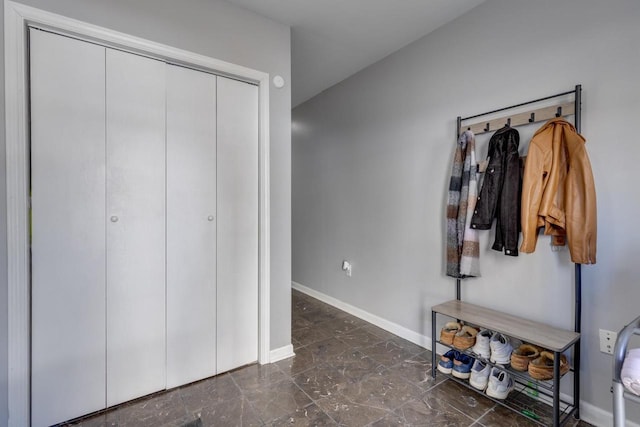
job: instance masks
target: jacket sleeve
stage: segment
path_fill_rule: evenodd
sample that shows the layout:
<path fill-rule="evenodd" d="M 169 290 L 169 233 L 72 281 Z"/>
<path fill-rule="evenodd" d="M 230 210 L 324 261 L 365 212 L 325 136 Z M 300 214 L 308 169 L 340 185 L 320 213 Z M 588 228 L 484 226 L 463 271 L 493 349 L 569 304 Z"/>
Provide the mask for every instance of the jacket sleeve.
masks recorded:
<path fill-rule="evenodd" d="M 519 250 L 524 253 L 531 253 L 535 251 L 537 241 L 538 215 L 540 205 L 544 188 L 545 177 L 544 164 L 545 166 L 544 155 L 532 139 L 526 159 L 522 185 L 521 208 L 521 224 L 523 239 Z"/>
<path fill-rule="evenodd" d="M 490 140 L 489 144 L 487 157 L 489 161 L 482 183 L 471 220 L 471 228 L 478 230 L 490 230 L 495 217 L 501 185 L 501 157 L 497 154 L 498 138 L 495 133 Z"/>
<path fill-rule="evenodd" d="M 596 264 L 597 228 L 597 218 L 595 185 L 590 162 L 583 141 L 572 157 L 573 161 L 568 173 L 565 196 L 566 222 L 566 229 L 572 262 L 582 264 Z"/>

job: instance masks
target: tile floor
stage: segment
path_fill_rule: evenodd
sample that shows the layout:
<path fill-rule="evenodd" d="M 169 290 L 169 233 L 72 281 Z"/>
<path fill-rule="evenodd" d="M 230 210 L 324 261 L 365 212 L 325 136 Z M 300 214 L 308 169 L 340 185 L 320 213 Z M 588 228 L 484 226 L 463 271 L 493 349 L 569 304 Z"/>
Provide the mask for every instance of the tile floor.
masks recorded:
<path fill-rule="evenodd" d="M 357 318 L 299 292 L 293 290 L 292 307 L 292 338 L 296 356 L 270 365 L 252 365 L 206 380 L 129 403 L 100 414 L 64 426 L 170 426 L 183 427 L 214 426 L 391 426 L 536 426 L 526 418 L 505 409 L 486 398 L 440 375 L 434 381 L 430 376 L 431 352 Z M 584 427 L 588 424 L 571 420 L 567 425 Z"/>

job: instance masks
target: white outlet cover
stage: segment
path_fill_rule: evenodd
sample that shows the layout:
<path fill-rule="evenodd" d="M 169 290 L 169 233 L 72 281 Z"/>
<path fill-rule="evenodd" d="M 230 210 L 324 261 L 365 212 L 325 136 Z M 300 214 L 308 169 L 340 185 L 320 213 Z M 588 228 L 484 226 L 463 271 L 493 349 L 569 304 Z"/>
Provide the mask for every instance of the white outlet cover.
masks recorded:
<path fill-rule="evenodd" d="M 607 354 L 613 354 L 614 352 L 616 342 L 617 338 L 617 334 L 616 332 L 599 329 L 600 345 L 600 351 Z"/>

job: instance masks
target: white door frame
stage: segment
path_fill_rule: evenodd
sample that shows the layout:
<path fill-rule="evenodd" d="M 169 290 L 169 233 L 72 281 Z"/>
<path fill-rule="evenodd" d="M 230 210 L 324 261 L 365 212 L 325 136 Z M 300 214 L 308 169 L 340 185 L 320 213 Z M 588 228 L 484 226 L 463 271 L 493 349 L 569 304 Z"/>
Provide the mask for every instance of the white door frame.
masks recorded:
<path fill-rule="evenodd" d="M 5 24 L 5 87 L 7 218 L 8 342 L 8 405 L 10 426 L 25 426 L 30 424 L 30 270 L 28 209 L 29 205 L 29 153 L 28 50 L 27 27 L 31 25 L 151 57 L 256 84 L 259 88 L 259 311 L 259 322 L 258 363 L 270 363 L 270 241 L 269 130 L 269 74 L 128 35 L 6 0 L 4 4 Z"/>

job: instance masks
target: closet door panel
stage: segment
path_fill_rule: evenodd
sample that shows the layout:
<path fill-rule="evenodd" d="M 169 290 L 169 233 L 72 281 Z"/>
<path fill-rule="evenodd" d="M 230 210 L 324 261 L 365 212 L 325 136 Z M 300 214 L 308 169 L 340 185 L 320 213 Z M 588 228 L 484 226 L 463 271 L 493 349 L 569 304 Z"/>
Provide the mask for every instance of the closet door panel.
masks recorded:
<path fill-rule="evenodd" d="M 104 209 L 105 187 L 105 143 L 104 112 L 105 49 L 95 45 L 37 30 L 30 30 L 31 98 L 32 288 L 32 333 L 32 390 L 32 425 L 49 425 L 64 421 L 105 407 L 105 214 Z"/>
<path fill-rule="evenodd" d="M 173 387 L 215 375 L 216 371 L 216 125 L 216 76 L 176 66 L 167 65 L 167 388 Z"/>
<path fill-rule="evenodd" d="M 106 61 L 107 205 L 107 405 L 111 406 L 165 388 L 165 161 L 165 66 L 162 62 L 107 48 Z"/>
<path fill-rule="evenodd" d="M 218 319 L 217 360 L 219 373 L 257 360 L 258 336 L 258 90 L 257 86 L 218 76 L 218 262 Z"/>

